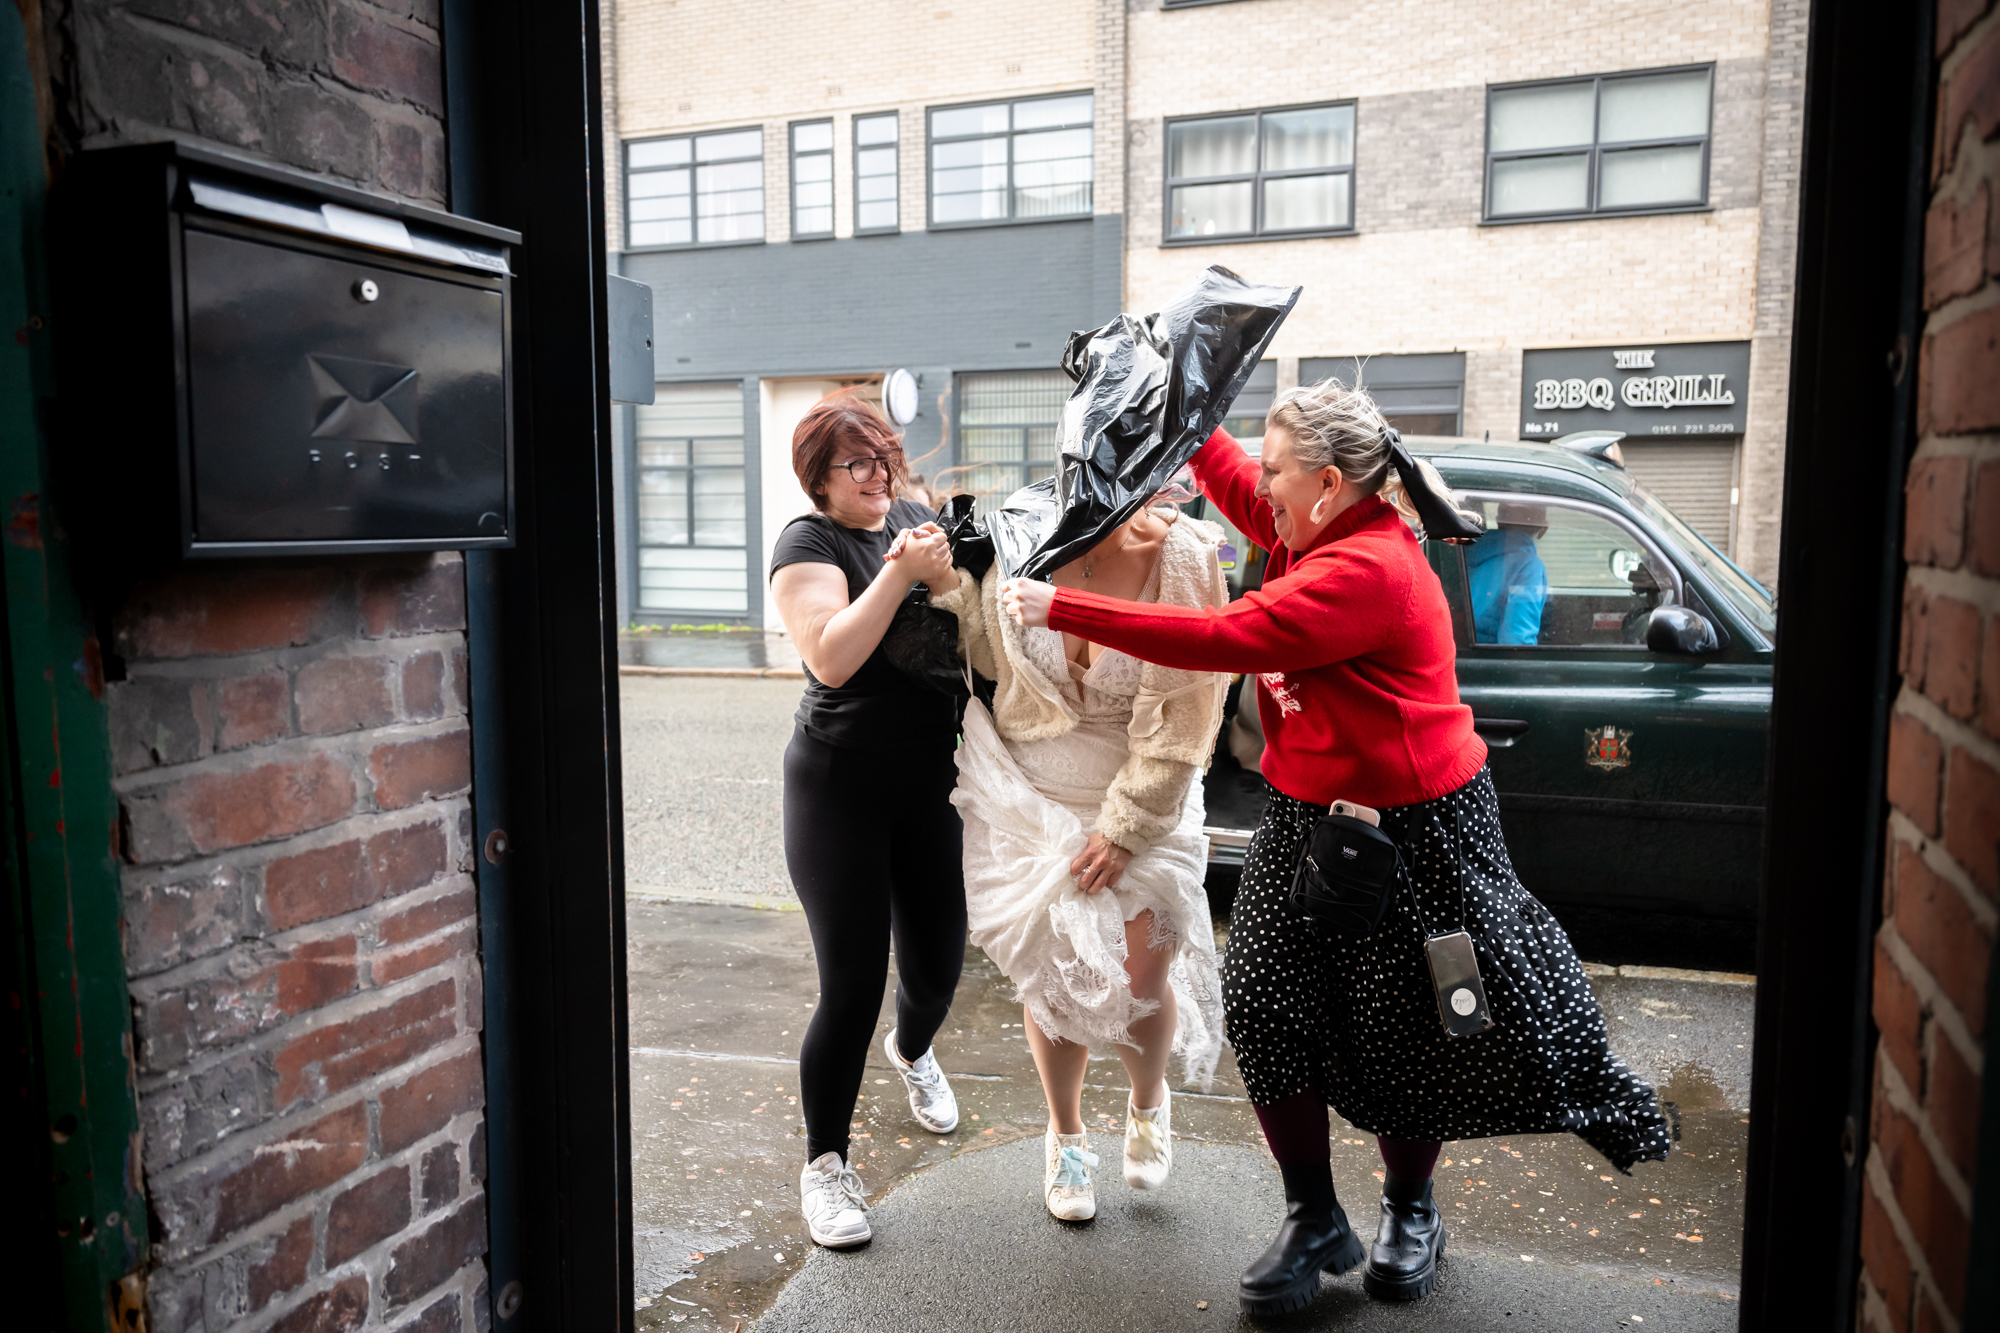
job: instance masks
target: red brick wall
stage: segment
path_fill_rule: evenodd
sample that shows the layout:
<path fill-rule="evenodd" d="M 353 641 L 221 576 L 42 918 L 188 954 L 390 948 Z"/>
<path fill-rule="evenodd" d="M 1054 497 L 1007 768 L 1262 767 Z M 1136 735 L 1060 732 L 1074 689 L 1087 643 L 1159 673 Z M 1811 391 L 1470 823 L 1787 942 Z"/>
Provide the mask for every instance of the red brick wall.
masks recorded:
<path fill-rule="evenodd" d="M 1891 719 L 1884 916 L 1876 947 L 1873 1009 L 1880 1032 L 1862 1218 L 1862 1324 L 1879 1330 L 1956 1330 L 1963 1309 L 1989 967 L 2000 900 L 2000 196 L 2000 15 L 1987 0 L 1939 0 L 1937 54 L 1941 61 L 1932 194 L 1924 245 L 1925 331 L 1919 352 L 1919 444 L 1907 482 L 1902 687 Z"/>
<path fill-rule="evenodd" d="M 481 1002 L 470 823 L 463 561 L 453 556 L 197 563 L 142 589 L 112 617 L 126 677 L 109 685 L 125 875 L 125 932 L 153 1245 L 148 1304 L 158 1333 L 388 1329 L 436 1333 L 486 1327 Z M 80 149 L 175 136 L 279 161 L 395 196 L 447 202 L 439 0 L 41 0 L 53 161 Z"/>
<path fill-rule="evenodd" d="M 154 1248 L 150 1298 L 155 1333 L 222 1330 L 249 1321 L 283 1330 L 395 1327 L 417 1315 L 425 1329 L 473 1328 L 484 1276 L 481 1014 L 470 821 L 463 562 L 457 555 L 195 568 L 141 589 L 118 615 L 114 646 L 128 677 L 109 686 L 125 870 L 126 937 Z"/>

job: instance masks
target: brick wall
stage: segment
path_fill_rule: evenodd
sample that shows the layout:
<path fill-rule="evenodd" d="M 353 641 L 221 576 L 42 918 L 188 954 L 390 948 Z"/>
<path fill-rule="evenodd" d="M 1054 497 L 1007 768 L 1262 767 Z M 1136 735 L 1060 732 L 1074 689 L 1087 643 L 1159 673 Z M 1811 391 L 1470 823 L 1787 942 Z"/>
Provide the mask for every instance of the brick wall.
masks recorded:
<path fill-rule="evenodd" d="M 1329 5 L 1308 0 L 1177 8 L 1128 4 L 1127 309 L 1153 309 L 1206 265 L 1219 262 L 1259 280 L 1303 283 L 1305 294 L 1273 346 L 1280 358 L 1458 350 L 1467 352 L 1464 431 L 1517 439 L 1523 348 L 1748 339 L 1753 345 L 1741 478 L 1738 558 L 1756 575 L 1775 578 L 1782 470 L 1806 0 L 1690 0 L 1664 26 L 1613 0 L 1438 1 L 1414 20 L 1408 7 Z M 1703 62 L 1716 64 L 1709 213 L 1482 227 L 1486 87 L 1496 83 Z M 1164 118 L 1348 98 L 1356 99 L 1355 236 L 1162 248 Z"/>
<path fill-rule="evenodd" d="M 480 1008 L 472 863 L 462 561 L 447 555 L 194 571 L 140 589 L 118 617 L 114 644 L 128 677 L 109 686 L 125 870 L 126 928 L 148 1191 L 155 1218 L 151 1303 L 155 1333 L 254 1326 L 285 1330 L 396 1327 L 409 1315 L 425 1330 L 471 1328 L 484 1305 Z"/>
<path fill-rule="evenodd" d="M 1880 1030 L 1862 1216 L 1862 1323 L 1873 1330 L 1957 1330 L 1964 1297 L 1988 979 L 2000 892 L 2000 349 L 2000 217 L 1992 206 L 2000 185 L 2000 15 L 1980 0 L 1941 0 L 1938 6 L 1939 91 L 1933 186 L 1924 246 L 1925 327 L 1918 370 L 1918 446 L 1907 482 L 1902 686 L 1891 719 L 1884 916 L 1876 947 L 1873 1010 Z"/>
<path fill-rule="evenodd" d="M 471 864 L 463 561 L 447 556 L 198 563 L 140 589 L 111 615 L 113 681 L 108 688 L 124 866 L 125 932 L 153 1250 L 147 1291 L 155 1333 L 380 1329 L 438 1333 L 486 1326 L 481 996 Z M 42 0 L 58 155 L 87 148 L 175 136 L 271 159 L 384 193 L 442 205 L 448 198 L 438 0 Z"/>
<path fill-rule="evenodd" d="M 437 0 L 266 0 L 257 4 L 224 0 L 42 0 L 56 73 L 58 119 L 69 148 L 177 137 L 255 154 L 371 188 L 436 204 L 448 195 Z"/>

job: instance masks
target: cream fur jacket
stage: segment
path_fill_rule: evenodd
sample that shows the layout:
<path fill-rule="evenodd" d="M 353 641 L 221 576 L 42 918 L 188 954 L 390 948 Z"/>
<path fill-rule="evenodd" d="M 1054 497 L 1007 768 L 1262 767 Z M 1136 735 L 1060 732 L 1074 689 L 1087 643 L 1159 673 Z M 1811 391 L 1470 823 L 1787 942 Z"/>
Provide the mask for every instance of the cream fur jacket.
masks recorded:
<path fill-rule="evenodd" d="M 1145 663 L 1129 729 L 1130 754 L 1106 794 L 1095 825 L 1104 836 L 1134 854 L 1141 854 L 1178 826 L 1191 782 L 1209 763 L 1229 678 L 1218 673 L 1177 670 Z M 958 617 L 960 653 L 978 673 L 997 683 L 993 720 L 1003 739 L 1025 741 L 1061 736 L 1074 728 L 1078 718 L 1063 689 L 1027 660 L 1021 641 L 1022 630 L 999 606 L 1000 571 L 996 563 L 977 584 L 963 568 L 954 591 L 932 595 L 931 603 Z M 1185 607 L 1221 607 L 1229 598 L 1216 551 L 1224 537 L 1218 525 L 1182 516 L 1169 527 L 1145 599 Z"/>

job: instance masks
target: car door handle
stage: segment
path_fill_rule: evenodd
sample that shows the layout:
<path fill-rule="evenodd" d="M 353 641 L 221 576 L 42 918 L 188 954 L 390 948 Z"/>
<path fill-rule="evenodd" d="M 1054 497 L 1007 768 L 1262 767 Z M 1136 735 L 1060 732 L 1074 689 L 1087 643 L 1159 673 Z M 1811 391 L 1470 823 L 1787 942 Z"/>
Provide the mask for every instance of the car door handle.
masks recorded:
<path fill-rule="evenodd" d="M 1502 718 L 1487 718 L 1475 716 L 1474 721 L 1475 731 L 1493 748 L 1505 748 L 1514 745 L 1519 738 L 1530 730 L 1530 723 L 1526 720 Z"/>

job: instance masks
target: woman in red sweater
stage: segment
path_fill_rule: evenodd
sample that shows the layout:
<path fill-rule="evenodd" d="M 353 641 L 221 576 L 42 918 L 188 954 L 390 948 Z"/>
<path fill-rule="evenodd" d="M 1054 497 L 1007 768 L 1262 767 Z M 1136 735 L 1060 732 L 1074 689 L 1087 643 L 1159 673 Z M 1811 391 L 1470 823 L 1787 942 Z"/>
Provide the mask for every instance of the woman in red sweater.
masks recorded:
<path fill-rule="evenodd" d="M 1284 393 L 1270 411 L 1261 461 L 1219 431 L 1194 459 L 1203 490 L 1243 532 L 1272 552 L 1262 588 L 1219 610 L 1143 605 L 1018 579 L 1005 590 L 1008 607 L 1025 626 L 1045 625 L 1168 667 L 1256 674 L 1270 798 L 1241 873 L 1224 970 L 1227 1029 L 1249 1094 L 1286 1183 L 1287 1217 L 1272 1246 L 1244 1273 L 1240 1300 L 1248 1313 L 1295 1311 L 1313 1299 L 1321 1271 L 1346 1272 L 1365 1256 L 1336 1198 L 1330 1174 L 1327 1105 L 1377 1136 L 1386 1168 L 1381 1218 L 1363 1282 L 1372 1295 L 1411 1300 L 1432 1290 L 1445 1233 L 1429 1180 L 1443 1139 L 1566 1130 L 1581 1135 L 1620 1169 L 1667 1155 L 1669 1135 L 1652 1090 L 1611 1053 L 1602 1014 L 1564 931 L 1513 875 L 1484 748 L 1456 688 L 1454 640 L 1447 602 L 1412 530 L 1418 503 L 1441 521 L 1455 517 L 1436 471 L 1411 459 L 1368 396 L 1331 382 Z M 1382 924 L 1369 935 L 1342 934 L 1306 916 L 1288 897 L 1308 832 L 1335 800 L 1367 808 L 1397 845 L 1408 874 Z M 1494 1027 L 1467 1037 L 1446 1035 L 1424 941 L 1462 929 L 1469 932 Z"/>

